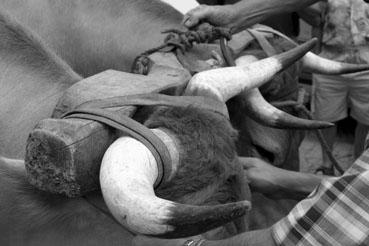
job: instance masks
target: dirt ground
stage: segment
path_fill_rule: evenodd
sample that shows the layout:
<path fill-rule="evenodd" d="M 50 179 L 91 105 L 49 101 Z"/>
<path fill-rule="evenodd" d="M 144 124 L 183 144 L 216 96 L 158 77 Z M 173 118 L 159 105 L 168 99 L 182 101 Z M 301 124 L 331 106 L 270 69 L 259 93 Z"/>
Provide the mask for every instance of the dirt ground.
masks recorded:
<path fill-rule="evenodd" d="M 309 132 L 306 136 L 300 147 L 300 168 L 302 172 L 312 172 L 322 164 L 322 154 L 319 142 L 316 136 L 313 132 Z M 352 164 L 354 160 L 353 153 L 353 135 L 343 135 L 338 137 L 333 147 L 333 154 L 342 168 L 346 169 Z"/>

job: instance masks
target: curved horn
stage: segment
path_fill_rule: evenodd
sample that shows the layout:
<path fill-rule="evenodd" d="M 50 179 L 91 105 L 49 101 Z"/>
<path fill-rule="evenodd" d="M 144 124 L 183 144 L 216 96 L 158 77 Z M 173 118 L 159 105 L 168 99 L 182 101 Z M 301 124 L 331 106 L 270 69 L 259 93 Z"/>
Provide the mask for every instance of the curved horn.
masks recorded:
<path fill-rule="evenodd" d="M 348 73 L 360 72 L 361 71 L 369 70 L 369 65 L 367 64 L 354 64 L 338 62 L 324 58 L 321 57 L 311 52 L 308 52 L 302 59 L 302 63 L 305 70 L 310 72 L 313 73 L 331 75 L 343 74 Z"/>
<path fill-rule="evenodd" d="M 258 122 L 264 125 L 276 128 L 285 129 L 316 129 L 327 128 L 335 125 L 329 122 L 310 120 L 299 118 L 291 115 L 273 106 L 266 101 L 258 89 L 254 89 L 243 93 L 242 96 L 243 105 L 246 109 L 249 117 Z"/>
<path fill-rule="evenodd" d="M 293 116 L 275 107 L 267 102 L 263 97 L 258 88 L 256 88 L 251 90 L 243 92 L 240 96 L 240 100 L 242 100 L 242 106 L 246 108 L 249 117 L 258 122 L 264 125 L 271 127 L 283 129 L 318 129 L 331 127 L 334 125 L 328 122 L 318 121 L 304 119 Z M 236 60 L 236 64 L 241 66 L 257 60 L 259 60 L 254 56 L 249 55 L 241 57 Z"/>
<path fill-rule="evenodd" d="M 100 180 L 102 193 L 105 201 L 109 209 L 117 221 L 131 231 L 135 233 L 145 234 L 158 237 L 169 238 L 193 236 L 217 227 L 244 215 L 251 205 L 248 201 L 243 201 L 239 202 L 213 206 L 197 206 L 181 204 L 160 198 L 155 195 L 153 185 L 157 178 L 158 174 L 157 164 L 154 157 L 147 147 L 140 142 L 130 137 L 121 137 L 112 144 L 105 153 L 102 163 L 100 173 Z"/>
<path fill-rule="evenodd" d="M 198 95 L 214 97 L 224 102 L 245 90 L 249 90 L 260 86 L 271 80 L 273 76 L 299 59 L 315 45 L 318 39 L 313 39 L 295 48 L 283 53 L 249 64 L 246 66 L 221 68 L 201 72 L 193 76 L 189 83 L 184 93 L 186 95 Z"/>

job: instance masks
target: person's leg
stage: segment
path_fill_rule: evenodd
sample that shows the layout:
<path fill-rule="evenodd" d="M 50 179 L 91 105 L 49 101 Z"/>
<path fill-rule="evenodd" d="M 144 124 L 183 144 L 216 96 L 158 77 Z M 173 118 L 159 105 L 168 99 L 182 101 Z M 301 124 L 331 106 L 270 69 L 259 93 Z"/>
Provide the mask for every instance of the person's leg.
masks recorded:
<path fill-rule="evenodd" d="M 321 169 L 325 175 L 334 175 L 334 171 L 333 164 L 328 156 L 326 151 L 324 150 L 323 146 L 321 146 L 322 152 L 322 162 L 323 160 L 322 166 L 318 169 Z M 330 128 L 322 130 L 322 133 L 325 140 L 330 150 L 332 151 L 336 136 L 337 132 L 337 127 L 335 126 Z"/>
<path fill-rule="evenodd" d="M 354 157 L 357 158 L 360 156 L 364 149 L 365 141 L 369 128 L 369 71 L 365 71 L 367 72 L 363 72 L 350 75 L 346 76 L 351 78 L 350 79 L 351 82 L 349 86 L 350 87 L 348 97 L 351 110 L 350 114 L 352 118 L 356 120 L 358 124 L 355 130 L 354 151 Z"/>
<path fill-rule="evenodd" d="M 327 121 L 332 122 L 336 122 L 346 117 L 347 117 L 347 87 L 345 79 L 339 76 L 335 76 L 313 75 L 313 86 L 312 99 L 311 106 L 313 113 L 315 119 Z M 316 171 L 322 171 L 322 174 L 333 175 L 333 166 L 323 146 L 321 146 L 322 152 L 322 165 Z M 324 137 L 330 150 L 332 150 L 334 143 L 337 129 L 336 126 L 334 127 L 322 130 L 323 137 Z"/>
<path fill-rule="evenodd" d="M 368 133 L 369 127 L 368 125 L 365 125 L 359 122 L 358 122 L 357 126 L 355 130 L 354 150 L 354 156 L 356 160 L 360 155 L 361 155 L 364 150 L 365 140 Z"/>

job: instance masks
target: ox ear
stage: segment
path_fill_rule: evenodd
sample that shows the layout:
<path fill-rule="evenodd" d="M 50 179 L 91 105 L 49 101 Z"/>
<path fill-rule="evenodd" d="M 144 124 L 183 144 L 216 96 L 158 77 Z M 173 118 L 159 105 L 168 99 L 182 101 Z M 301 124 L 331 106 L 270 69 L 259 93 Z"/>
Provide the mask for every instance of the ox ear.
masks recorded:
<path fill-rule="evenodd" d="M 244 215 L 250 207 L 250 201 L 244 201 L 213 206 L 196 206 L 176 203 L 168 200 L 162 199 L 156 196 L 153 187 L 158 175 L 158 169 L 156 161 L 153 155 L 147 147 L 140 142 L 130 137 L 122 137 L 113 143 L 108 149 L 105 154 L 101 165 L 100 174 L 100 181 L 102 193 L 105 201 L 110 211 L 117 221 L 129 230 L 135 233 L 166 238 L 184 237 L 197 235 L 220 226 Z"/>

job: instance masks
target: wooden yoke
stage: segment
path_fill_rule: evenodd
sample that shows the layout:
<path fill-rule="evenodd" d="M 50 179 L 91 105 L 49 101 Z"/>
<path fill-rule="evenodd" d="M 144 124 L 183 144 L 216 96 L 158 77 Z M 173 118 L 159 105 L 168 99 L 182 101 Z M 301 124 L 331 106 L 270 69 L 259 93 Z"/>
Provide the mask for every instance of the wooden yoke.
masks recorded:
<path fill-rule="evenodd" d="M 66 119 L 59 119 L 63 114 L 88 101 L 113 97 L 146 93 L 161 92 L 172 95 L 186 85 L 191 76 L 178 62 L 175 56 L 170 53 L 155 53 L 150 57 L 153 62 L 149 76 L 138 75 L 110 70 L 85 79 L 77 83 L 68 89 L 55 108 L 52 119 L 45 119 L 38 123 L 30 134 L 27 143 L 25 162 L 29 182 L 41 190 L 73 197 L 80 196 L 90 191 L 98 189 L 99 185 L 98 177 L 101 160 L 108 146 L 121 134 L 109 127 L 95 121 L 74 118 Z M 126 106 L 115 109 L 120 113 L 130 117 L 136 112 L 136 106 Z"/>

